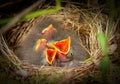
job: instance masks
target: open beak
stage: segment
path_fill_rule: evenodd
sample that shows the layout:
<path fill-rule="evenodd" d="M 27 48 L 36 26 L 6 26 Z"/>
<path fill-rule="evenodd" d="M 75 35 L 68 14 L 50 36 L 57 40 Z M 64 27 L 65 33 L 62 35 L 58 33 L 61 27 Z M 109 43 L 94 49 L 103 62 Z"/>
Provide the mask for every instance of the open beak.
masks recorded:
<path fill-rule="evenodd" d="M 47 43 L 47 40 L 45 39 L 38 39 L 35 46 L 35 51 L 39 51 L 45 48 Z"/>
<path fill-rule="evenodd" d="M 50 47 L 54 48 L 59 52 L 66 55 L 69 51 L 70 50 L 70 46 L 71 40 L 70 35 L 68 38 L 63 40 L 52 43 L 48 43 L 47 46 Z"/>
<path fill-rule="evenodd" d="M 55 62 L 55 59 L 57 51 L 56 49 L 46 49 L 45 53 L 47 62 L 51 65 Z"/>
<path fill-rule="evenodd" d="M 48 27 L 43 30 L 42 31 L 43 36 L 46 38 L 50 37 L 56 30 L 51 23 Z"/>
<path fill-rule="evenodd" d="M 57 50 L 56 57 L 58 59 L 63 62 L 69 61 L 70 60 L 66 58 L 66 53 L 67 55 L 70 49 L 71 38 L 69 36 L 67 39 L 63 39 L 63 40 L 52 43 L 48 43 L 47 46 L 53 48 L 55 50 Z"/>

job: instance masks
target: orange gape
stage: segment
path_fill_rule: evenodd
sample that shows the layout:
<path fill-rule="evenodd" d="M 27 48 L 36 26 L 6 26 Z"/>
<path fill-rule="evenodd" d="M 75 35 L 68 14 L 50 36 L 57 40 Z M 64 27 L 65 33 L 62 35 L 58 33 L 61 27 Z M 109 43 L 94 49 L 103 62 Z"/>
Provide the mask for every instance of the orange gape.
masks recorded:
<path fill-rule="evenodd" d="M 48 43 L 47 46 L 52 48 L 54 49 L 47 49 L 46 52 L 46 59 L 50 65 L 54 64 L 52 63 L 55 62 L 55 59 L 59 59 L 61 61 L 65 62 L 69 60 L 69 59 L 66 58 L 66 54 L 69 52 L 70 48 L 70 44 L 71 40 L 69 36 L 68 38 L 63 40 L 52 43 Z"/>
<path fill-rule="evenodd" d="M 56 49 L 46 49 L 45 54 L 46 54 L 46 58 L 47 62 L 51 65 L 55 62 L 55 59 L 57 51 Z"/>
<path fill-rule="evenodd" d="M 47 46 L 57 49 L 57 51 L 61 53 L 66 55 L 69 51 L 70 49 L 71 40 L 70 35 L 68 38 L 63 40 L 52 43 L 48 43 Z"/>
<path fill-rule="evenodd" d="M 47 49 L 45 51 L 45 56 L 47 61 L 50 65 L 54 65 L 53 64 L 56 60 L 57 59 L 58 59 L 63 62 L 65 62 L 69 60 L 69 59 L 66 58 L 66 53 L 67 55 L 70 49 L 71 40 L 70 36 L 66 39 L 62 39 L 64 40 L 54 42 L 52 43 L 48 43 L 47 46 L 46 46 L 47 40 L 43 39 L 41 39 L 37 41 L 37 46 L 36 44 L 35 50 L 38 51 L 43 50 L 41 49 L 45 48 Z M 42 30 L 43 37 L 46 38 L 50 37 L 56 30 L 51 23 L 48 27 Z M 46 48 L 46 47 L 47 47 L 49 48 Z"/>

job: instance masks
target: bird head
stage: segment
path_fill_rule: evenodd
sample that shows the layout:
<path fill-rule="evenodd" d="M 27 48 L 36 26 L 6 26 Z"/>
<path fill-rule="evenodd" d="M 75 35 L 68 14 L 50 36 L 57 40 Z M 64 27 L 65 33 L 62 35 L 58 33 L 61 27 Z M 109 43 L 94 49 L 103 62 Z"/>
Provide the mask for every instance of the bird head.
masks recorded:
<path fill-rule="evenodd" d="M 46 49 L 45 53 L 47 62 L 51 65 L 53 65 L 53 64 L 55 61 L 55 59 L 57 51 L 56 49 Z"/>
<path fill-rule="evenodd" d="M 42 33 L 44 38 L 48 38 L 53 35 L 56 30 L 51 23 L 49 26 L 42 30 Z"/>
<path fill-rule="evenodd" d="M 71 40 L 70 36 L 66 39 L 64 39 L 60 41 L 58 41 L 51 43 L 47 43 L 47 46 L 53 48 L 57 49 L 57 51 L 61 53 L 66 55 L 69 51 L 70 50 L 70 46 Z"/>
<path fill-rule="evenodd" d="M 49 43 L 46 45 L 52 49 L 47 49 L 45 52 L 46 59 L 50 65 L 54 64 L 52 63 L 55 62 L 56 58 L 57 59 L 63 62 L 69 61 L 70 60 L 66 58 L 66 56 L 70 49 L 70 40 L 71 42 L 70 37 L 66 38 L 68 39 L 64 39 L 60 41 L 57 41 L 53 43 Z"/>
<path fill-rule="evenodd" d="M 35 51 L 38 52 L 45 48 L 47 43 L 47 40 L 43 38 L 42 39 L 38 39 L 35 46 Z"/>

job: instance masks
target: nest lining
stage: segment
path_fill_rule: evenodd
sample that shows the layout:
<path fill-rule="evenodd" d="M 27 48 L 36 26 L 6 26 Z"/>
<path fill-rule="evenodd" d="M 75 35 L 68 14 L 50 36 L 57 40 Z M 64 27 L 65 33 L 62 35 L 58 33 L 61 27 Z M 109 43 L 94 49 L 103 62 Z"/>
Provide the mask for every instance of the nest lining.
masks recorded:
<path fill-rule="evenodd" d="M 62 80 L 61 83 L 65 82 L 69 80 L 81 80 L 85 77 L 89 75 L 95 69 L 96 65 L 98 65 L 100 60 L 102 56 L 100 48 L 96 37 L 96 33 L 100 31 L 102 32 L 103 26 L 99 26 L 101 25 L 105 25 L 105 19 L 107 18 L 102 17 L 105 15 L 102 15 L 99 11 L 96 16 L 96 14 L 91 12 L 88 14 L 84 12 L 79 10 L 75 11 L 71 11 L 74 9 L 68 8 L 64 8 L 65 11 L 64 12 L 60 11 L 61 12 L 49 16 L 54 17 L 59 20 L 62 20 L 65 25 L 63 26 L 69 26 L 70 31 L 71 30 L 75 31 L 78 35 L 80 38 L 81 42 L 81 46 L 88 52 L 90 56 L 92 56 L 91 60 L 88 61 L 83 63 L 81 66 L 74 68 L 70 69 L 61 67 L 41 66 L 35 65 L 22 61 L 14 54 L 13 50 L 20 46 L 22 42 L 25 38 L 30 29 L 31 28 L 33 28 L 36 24 L 34 23 L 38 23 L 42 17 L 35 18 L 31 20 L 25 22 L 19 23 L 12 28 L 4 35 L 5 39 L 1 36 L 1 49 L 4 55 L 10 62 L 16 68 L 12 70 L 16 72 L 17 75 L 21 75 L 24 78 L 30 80 L 32 80 L 41 82 L 42 80 L 47 81 L 51 81 L 52 84 L 54 80 L 55 84 L 56 83 L 60 80 Z M 37 81 L 35 77 L 39 77 L 39 79 Z M 82 19 L 79 19 L 81 15 Z M 25 37 L 23 38 L 22 39 L 23 34 Z M 47 78 L 41 78 L 42 76 Z M 49 78 L 52 77 L 53 77 L 53 79 Z M 64 27 L 67 28 L 69 28 L 68 27 Z M 5 41 L 6 39 L 6 43 Z M 66 11 L 67 10 L 69 11 Z M 75 14 L 77 15 L 74 15 Z"/>

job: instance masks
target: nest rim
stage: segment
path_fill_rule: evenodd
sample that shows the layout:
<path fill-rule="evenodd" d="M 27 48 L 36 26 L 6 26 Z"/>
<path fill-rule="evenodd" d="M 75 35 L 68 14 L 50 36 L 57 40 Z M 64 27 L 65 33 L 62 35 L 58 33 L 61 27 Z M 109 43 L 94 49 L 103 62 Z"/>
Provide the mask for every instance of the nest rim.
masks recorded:
<path fill-rule="evenodd" d="M 2 46 L 1 48 L 2 52 L 9 60 L 9 62 L 11 58 L 10 57 L 10 56 L 14 58 L 11 59 L 15 61 L 11 61 L 12 63 L 13 64 L 14 64 L 16 68 L 18 68 L 17 72 L 18 71 L 24 70 L 27 71 L 27 75 L 24 76 L 20 71 L 20 73 L 18 72 L 16 73 L 25 77 L 25 78 L 29 76 L 35 75 L 37 71 L 38 73 L 42 71 L 42 70 L 46 70 L 47 68 L 47 71 L 51 70 L 52 68 L 53 72 L 57 72 L 61 74 L 62 72 L 62 78 L 64 73 L 65 78 L 64 76 L 63 81 L 61 81 L 61 83 L 66 82 L 66 78 L 67 80 L 76 79 L 81 80 L 85 77 L 84 76 L 86 77 L 86 73 L 87 75 L 90 74 L 90 70 L 92 73 L 96 67 L 97 66 L 98 66 L 100 61 L 102 57 L 102 54 L 100 49 L 99 47 L 101 46 L 98 46 L 98 42 L 96 45 L 98 49 L 97 51 L 96 49 L 96 52 L 91 53 L 94 49 L 90 51 L 85 48 L 87 52 L 88 52 L 90 56 L 93 56 L 91 60 L 87 62 L 84 62 L 81 66 L 73 68 L 74 69 L 70 69 L 61 67 L 43 66 L 39 66 L 27 63 L 28 62 L 24 62 L 20 60 L 18 60 L 20 59 L 16 57 L 18 56 L 15 56 L 14 52 L 10 49 L 9 48 L 9 47 L 5 41 L 3 36 L 5 35 L 2 35 L 0 36 L 2 41 L 1 42 L 2 45 L 4 45 L 4 47 Z M 92 32 L 96 32 L 94 31 L 90 32 L 89 29 L 86 33 L 86 34 L 89 33 L 90 33 L 89 35 L 92 34 L 90 35 L 95 34 Z M 71 23 L 68 18 L 68 22 L 69 24 Z M 94 37 L 95 41 L 97 41 L 96 38 L 96 36 Z M 88 23 L 89 26 L 91 26 L 93 25 Z M 93 30 L 94 30 L 94 28 L 92 29 L 92 27 L 89 27 Z M 33 19 L 31 20 L 29 21 L 31 21 L 35 20 Z M 93 39 L 91 36 L 90 38 L 93 40 Z M 86 36 L 89 38 L 88 35 Z M 93 42 L 92 47 L 94 44 Z M 94 18 L 94 19 L 98 20 L 95 18 Z M 74 26 L 73 23 L 72 26 Z M 97 33 L 98 31 L 96 29 Z M 71 75 L 68 74 L 71 73 Z M 84 24 L 83 21 L 82 23 Z M 7 50 L 8 52 L 5 51 Z M 60 15 L 59 13 L 58 15 Z M 76 28 L 75 30 L 77 30 Z M 32 70 L 32 74 L 31 72 Z"/>

